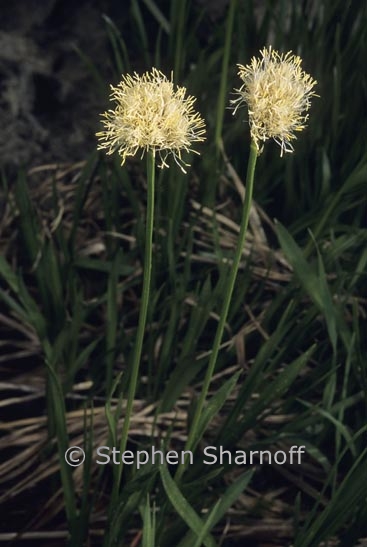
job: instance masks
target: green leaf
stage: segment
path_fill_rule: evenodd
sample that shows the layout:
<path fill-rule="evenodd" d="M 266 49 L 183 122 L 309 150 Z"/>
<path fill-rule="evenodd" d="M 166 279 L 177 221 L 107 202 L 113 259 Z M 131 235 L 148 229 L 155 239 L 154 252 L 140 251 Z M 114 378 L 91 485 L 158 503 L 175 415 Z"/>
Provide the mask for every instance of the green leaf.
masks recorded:
<path fill-rule="evenodd" d="M 142 512 L 143 520 L 143 528 L 142 547 L 155 547 L 155 510 L 150 508 L 149 496 L 147 496 L 145 506 Z"/>
<path fill-rule="evenodd" d="M 319 270 L 317 274 L 307 261 L 302 251 L 290 234 L 283 225 L 276 221 L 276 232 L 281 246 L 286 256 L 289 260 L 299 281 L 320 312 L 324 315 L 330 339 L 334 352 L 336 351 L 337 336 L 336 329 L 336 312 L 329 289 L 321 256 L 322 255 L 318 254 L 318 262 Z"/>
<path fill-rule="evenodd" d="M 195 543 L 195 536 L 193 532 L 189 531 L 179 544 L 178 547 L 192 547 L 192 545 L 199 547 L 203 541 L 204 537 L 204 530 L 206 534 L 214 527 L 243 492 L 251 480 L 255 470 L 249 470 L 242 475 L 236 478 L 235 482 L 230 485 L 222 497 L 217 502 L 214 506 L 205 520 L 203 531 Z"/>
<path fill-rule="evenodd" d="M 188 526 L 195 534 L 197 537 L 201 537 L 201 532 L 205 525 L 203 520 L 199 517 L 195 511 L 190 505 L 186 499 L 182 494 L 174 480 L 172 478 L 166 466 L 162 465 L 160 468 L 161 479 L 166 493 L 171 503 L 177 512 Z M 208 532 L 203 540 L 204 545 L 207 547 L 216 547 L 216 543 L 213 537 Z"/>
<path fill-rule="evenodd" d="M 151 0 L 143 0 L 143 1 L 151 13 L 157 21 L 163 30 L 169 35 L 171 31 L 170 23 L 169 22 L 162 12 L 155 3 Z"/>
<path fill-rule="evenodd" d="M 194 440 L 193 449 L 195 449 L 198 443 L 204 434 L 208 426 L 214 417 L 217 415 L 235 386 L 242 371 L 238 371 L 223 384 L 216 393 L 209 401 L 204 409 L 199 421 L 198 425 L 197 434 L 197 438 Z"/>
<path fill-rule="evenodd" d="M 313 513 L 294 543 L 295 547 L 315 547 L 319 545 L 322 540 L 330 537 L 345 524 L 350 524 L 351 519 L 358 509 L 365 507 L 365 503 L 367 492 L 367 450 L 366 448 L 355 462 L 324 510 L 316 516 L 315 511 Z M 340 464 L 341 456 L 336 463 L 336 466 Z M 364 429 L 364 435 L 366 435 L 365 427 Z"/>
<path fill-rule="evenodd" d="M 124 372 L 120 372 L 117 376 L 110 390 L 105 406 L 105 412 L 108 425 L 109 435 L 112 440 L 111 446 L 115 447 L 118 445 L 117 436 L 117 427 L 119 418 L 119 414 L 116 409 L 115 415 L 113 415 L 111 406 L 111 402 L 114 394 L 120 384 L 123 373 Z M 120 402 L 122 397 L 122 393 L 120 396 Z"/>
<path fill-rule="evenodd" d="M 16 293 L 17 295 L 19 292 L 19 283 L 17 274 L 13 271 L 4 256 L 0 255 L 0 274 L 5 280 L 8 284 L 12 291 Z"/>
<path fill-rule="evenodd" d="M 261 391 L 261 396 L 250 407 L 246 412 L 243 418 L 238 422 L 233 424 L 229 427 L 224 428 L 220 443 L 225 444 L 234 436 L 236 438 L 249 428 L 254 427 L 258 419 L 267 408 L 275 401 L 283 396 L 297 377 L 307 361 L 310 359 L 317 345 L 313 345 L 311 348 L 291 363 L 286 365 L 273 382 L 267 383 Z"/>

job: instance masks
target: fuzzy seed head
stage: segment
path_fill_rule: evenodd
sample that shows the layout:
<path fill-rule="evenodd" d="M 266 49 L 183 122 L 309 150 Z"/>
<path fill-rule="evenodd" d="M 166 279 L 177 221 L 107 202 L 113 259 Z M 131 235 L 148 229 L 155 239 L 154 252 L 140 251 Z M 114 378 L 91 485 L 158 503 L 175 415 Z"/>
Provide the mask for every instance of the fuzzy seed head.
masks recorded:
<path fill-rule="evenodd" d="M 98 149 L 106 149 L 108 154 L 118 151 L 123 164 L 128 156 L 134 156 L 139 150 L 143 156 L 146 151 L 158 152 L 160 159 L 160 167 L 168 167 L 166 161 L 167 155 L 172 154 L 175 160 L 183 171 L 186 164 L 181 157 L 182 151 L 192 151 L 192 143 L 205 140 L 205 123 L 198 113 L 194 111 L 193 105 L 196 99 L 191 96 L 186 96 L 186 89 L 182 87 L 175 87 L 172 80 L 168 80 L 164 74 L 153 67 L 152 72 L 147 72 L 140 76 L 136 74 L 123 76 L 122 81 L 115 87 L 111 86 L 111 91 L 110 99 L 116 103 L 116 107 L 102 114 L 102 122 L 104 130 L 96 134 L 99 139 Z"/>
<path fill-rule="evenodd" d="M 263 147 L 262 143 L 272 138 L 281 146 L 281 156 L 286 152 L 293 152 L 292 142 L 296 137 L 295 133 L 304 129 L 308 116 L 307 112 L 310 107 L 310 100 L 312 96 L 317 96 L 313 90 L 317 82 L 301 69 L 301 58 L 289 52 L 284 55 L 272 50 L 271 46 L 261 51 L 261 58 L 253 58 L 248 66 L 238 65 L 238 73 L 243 82 L 242 86 L 235 90 L 238 97 L 230 102 L 234 105 L 234 115 L 238 108 L 247 103 L 251 135 L 260 155 Z"/>

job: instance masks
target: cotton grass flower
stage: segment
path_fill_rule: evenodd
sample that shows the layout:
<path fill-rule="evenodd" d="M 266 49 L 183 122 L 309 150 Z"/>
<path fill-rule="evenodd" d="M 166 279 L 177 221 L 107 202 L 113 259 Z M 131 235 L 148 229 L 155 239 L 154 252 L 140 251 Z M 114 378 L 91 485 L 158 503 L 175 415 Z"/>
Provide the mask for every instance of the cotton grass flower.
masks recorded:
<path fill-rule="evenodd" d="M 243 82 L 242 86 L 235 90 L 239 97 L 230 102 L 235 105 L 233 115 L 245 102 L 248 106 L 249 119 L 251 135 L 259 154 L 263 151 L 261 143 L 272 138 L 281 146 L 281 156 L 286 152 L 293 152 L 292 140 L 296 139 L 295 133 L 304 129 L 308 114 L 306 114 L 310 107 L 310 98 L 316 95 L 313 89 L 317 82 L 301 69 L 301 58 L 289 52 L 284 55 L 277 52 L 270 47 L 261 51 L 261 59 L 253 57 L 249 65 L 238 65 L 238 73 Z"/>
<path fill-rule="evenodd" d="M 108 155 L 118 151 L 123 165 L 128 156 L 133 156 L 140 151 L 142 157 L 146 152 L 147 166 L 147 191 L 143 273 L 142 294 L 139 309 L 139 316 L 132 359 L 129 365 L 129 377 L 124 421 L 119 446 L 122 453 L 126 450 L 132 413 L 139 376 L 148 311 L 150 303 L 150 292 L 153 257 L 153 239 L 155 196 L 155 178 L 156 154 L 160 160 L 160 167 L 167 167 L 166 157 L 171 153 L 183 172 L 186 164 L 182 158 L 182 152 L 192 152 L 192 143 L 204 140 L 205 124 L 199 114 L 194 111 L 195 98 L 187 96 L 185 87 L 175 87 L 172 80 L 168 80 L 162 72 L 154 68 L 140 76 L 136 74 L 123 76 L 122 81 L 115 87 L 111 86 L 111 100 L 116 103 L 115 109 L 110 109 L 102 115 L 103 130 L 96 134 L 99 139 L 98 149 L 106 149 Z M 123 466 L 118 466 L 114 476 L 111 507 L 114 507 L 118 500 Z"/>
<path fill-rule="evenodd" d="M 199 114 L 195 112 L 193 106 L 196 99 L 191 96 L 187 96 L 185 87 L 175 87 L 172 80 L 168 80 L 162 72 L 154 68 L 150 72 L 146 72 L 141 77 L 137 74 L 123 76 L 122 81 L 115 87 L 111 86 L 112 91 L 110 99 L 116 102 L 116 108 L 109 110 L 102 115 L 103 131 L 96 134 L 100 141 L 98 149 L 106 149 L 108 154 L 118 151 L 123 164 L 128 156 L 133 156 L 140 151 L 142 155 L 150 150 L 154 155 L 157 151 L 160 158 L 160 167 L 167 167 L 166 158 L 171 153 L 183 172 L 186 165 L 182 158 L 182 151 L 192 152 L 192 143 L 204 140 L 205 124 Z"/>

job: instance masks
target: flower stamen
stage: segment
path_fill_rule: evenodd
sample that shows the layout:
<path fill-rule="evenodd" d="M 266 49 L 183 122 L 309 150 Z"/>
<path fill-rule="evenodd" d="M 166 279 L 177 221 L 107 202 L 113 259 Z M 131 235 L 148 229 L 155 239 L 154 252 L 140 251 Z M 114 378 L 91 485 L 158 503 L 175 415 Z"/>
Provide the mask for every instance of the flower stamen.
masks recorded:
<path fill-rule="evenodd" d="M 127 156 L 134 156 L 140 149 L 143 154 L 148 151 L 157 152 L 160 159 L 160 167 L 168 167 L 166 159 L 171 152 L 176 162 L 184 172 L 187 165 L 181 158 L 181 151 L 192 152 L 192 142 L 199 142 L 205 140 L 205 123 L 199 114 L 195 112 L 193 106 L 196 99 L 191 96 L 185 97 L 187 90 L 183 87 L 174 88 L 173 80 L 168 80 L 164 74 L 153 67 L 151 73 L 147 72 L 140 76 L 136 74 L 123 76 L 122 81 L 115 87 L 111 86 L 111 100 L 116 102 L 115 110 L 110 109 L 102 115 L 102 122 L 104 130 L 96 134 L 100 141 L 98 148 L 107 150 L 106 154 L 111 154 L 117 151 L 121 157 L 121 164 L 125 163 Z"/>
<path fill-rule="evenodd" d="M 253 57 L 250 64 L 246 66 L 238 64 L 238 73 L 243 82 L 240 88 L 235 90 L 238 97 L 230 102 L 233 106 L 233 115 L 241 107 L 247 104 L 248 108 L 251 135 L 259 154 L 262 150 L 262 143 L 271 138 L 281 147 L 281 157 L 284 152 L 293 152 L 292 140 L 296 139 L 295 133 L 304 130 L 308 115 L 304 113 L 309 110 L 311 97 L 316 95 L 313 89 L 317 82 L 301 69 L 301 58 L 289 52 L 284 55 L 277 52 L 270 47 L 262 50 L 260 59 Z"/>

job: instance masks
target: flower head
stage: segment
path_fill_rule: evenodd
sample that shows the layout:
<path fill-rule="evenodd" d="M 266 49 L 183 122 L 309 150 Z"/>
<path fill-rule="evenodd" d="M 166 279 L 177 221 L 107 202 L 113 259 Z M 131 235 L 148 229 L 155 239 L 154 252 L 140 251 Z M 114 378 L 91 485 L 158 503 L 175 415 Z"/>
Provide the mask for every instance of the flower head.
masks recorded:
<path fill-rule="evenodd" d="M 246 102 L 248 107 L 251 136 L 260 154 L 263 148 L 260 143 L 272 138 L 281 146 L 281 157 L 284 152 L 293 152 L 293 147 L 291 141 L 297 137 L 294 133 L 303 130 L 308 117 L 306 113 L 310 107 L 310 98 L 316 95 L 313 89 L 317 82 L 301 69 L 301 58 L 289 52 L 284 55 L 272 50 L 271 46 L 262 50 L 260 59 L 254 57 L 248 66 L 239 65 L 239 75 L 243 82 L 242 86 L 235 90 L 239 96 L 230 102 L 235 105 L 233 114 Z"/>
<path fill-rule="evenodd" d="M 167 166 L 166 159 L 170 152 L 183 171 L 185 163 L 181 156 L 182 151 L 192 151 L 191 144 L 195 142 L 204 140 L 205 124 L 199 114 L 194 111 L 193 106 L 196 99 L 191 96 L 185 97 L 186 89 L 182 86 L 175 89 L 172 79 L 168 80 L 163 73 L 154 68 L 150 72 L 146 72 L 141 77 L 137 74 L 124 76 L 121 82 L 115 87 L 111 86 L 112 91 L 110 99 L 116 102 L 115 110 L 109 110 L 102 115 L 103 131 L 97 133 L 100 143 L 97 149 L 107 149 L 107 154 L 111 154 L 117 150 L 122 159 L 122 165 L 128 156 L 134 156 L 139 150 L 143 154 L 147 151 L 158 152 L 161 160 L 160 167 Z"/>

